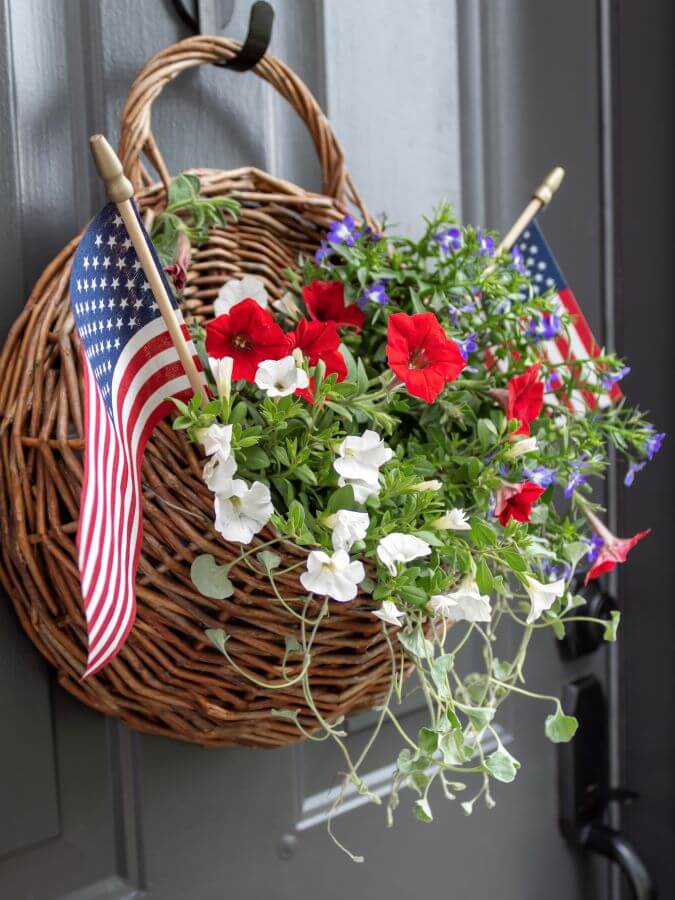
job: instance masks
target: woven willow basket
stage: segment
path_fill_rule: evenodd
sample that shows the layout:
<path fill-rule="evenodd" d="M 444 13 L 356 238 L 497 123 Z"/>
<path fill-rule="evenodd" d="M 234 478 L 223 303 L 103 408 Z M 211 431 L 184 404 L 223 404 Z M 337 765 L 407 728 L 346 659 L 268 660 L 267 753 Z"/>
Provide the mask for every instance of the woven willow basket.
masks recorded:
<path fill-rule="evenodd" d="M 304 702 L 300 686 L 282 690 L 260 689 L 238 674 L 204 636 L 205 628 L 225 628 L 231 637 L 227 649 L 238 665 L 269 684 L 285 680 L 281 672 L 286 635 L 297 634 L 297 620 L 270 598 L 267 575 L 241 564 L 231 572 L 235 595 L 226 601 L 209 600 L 196 592 L 188 574 L 195 555 L 208 552 L 223 564 L 239 556 L 240 545 L 226 545 L 212 527 L 212 496 L 200 478 L 201 460 L 167 421 L 153 432 L 142 466 L 144 537 L 137 578 L 137 619 L 120 655 L 97 675 L 83 682 L 87 644 L 81 602 L 75 542 L 83 467 L 82 384 L 79 349 L 69 305 L 68 285 L 71 263 L 79 238 L 74 238 L 46 268 L 9 335 L 0 360 L 0 415 L 2 563 L 0 577 L 24 628 L 40 652 L 57 670 L 59 683 L 84 703 L 137 729 L 207 745 L 280 746 L 299 738 L 294 722 L 271 715 L 273 708 L 298 709 L 306 729 L 318 724 Z M 275 298 L 284 292 L 284 270 L 295 265 L 299 253 L 313 253 L 330 221 L 345 215 L 347 201 L 368 217 L 345 170 L 342 150 L 329 124 L 305 85 L 279 60 L 266 56 L 253 71 L 276 88 L 306 122 L 318 154 L 323 174 L 323 194 L 314 194 L 251 167 L 228 171 L 197 169 L 204 195 L 230 194 L 242 204 L 238 222 L 212 231 L 208 242 L 193 249 L 183 307 L 188 318 L 209 316 L 219 287 L 229 278 L 255 273 Z M 366 597 L 349 604 L 332 603 L 314 643 L 310 676 L 316 704 L 328 720 L 372 706 L 384 694 L 390 675 L 389 653 L 379 624 Z M 166 83 L 186 68 L 231 58 L 240 47 L 234 40 L 198 36 L 168 47 L 150 60 L 134 82 L 122 114 L 120 154 L 146 221 L 163 208 L 170 176 L 151 132 L 151 105 Z M 304 595 L 294 577 L 278 578 L 287 596 Z M 152 184 L 141 153 L 159 174 L 162 183 Z M 287 675 L 297 674 L 300 665 L 291 655 Z"/>

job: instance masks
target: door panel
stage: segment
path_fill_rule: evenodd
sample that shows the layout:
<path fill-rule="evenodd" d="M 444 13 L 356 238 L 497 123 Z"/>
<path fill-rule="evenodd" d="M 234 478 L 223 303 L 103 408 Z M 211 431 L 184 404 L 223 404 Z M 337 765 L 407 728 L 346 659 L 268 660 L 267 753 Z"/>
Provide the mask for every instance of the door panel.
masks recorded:
<path fill-rule="evenodd" d="M 386 831 L 383 807 L 356 805 L 335 820 L 335 833 L 351 848 L 365 854 L 366 863 L 355 866 L 333 846 L 325 831 L 326 797 L 341 763 L 331 746 L 309 744 L 272 751 L 210 750 L 134 733 L 86 709 L 62 692 L 21 633 L 9 607 L 2 633 L 0 700 L 7 739 L 0 744 L 3 831 L 0 838 L 0 893 L 11 900 L 148 896 L 157 900 L 214 900 L 229 895 L 278 898 L 407 898 L 423 887 L 460 898 L 489 896 L 498 889 L 505 900 L 535 900 L 555 888 L 556 900 L 606 896 L 605 871 L 570 854 L 557 831 L 555 752 L 543 735 L 544 708 L 511 700 L 502 718 L 505 740 L 524 765 L 515 784 L 495 789 L 496 810 L 477 809 L 471 818 L 438 799 L 431 827 L 416 823 L 403 801 L 393 829 Z M 302 75 L 324 105 L 344 143 L 351 171 L 370 208 L 409 229 L 438 199 L 448 198 L 471 219 L 503 227 L 516 215 L 543 172 L 559 161 L 568 168 L 568 181 L 546 217 L 545 229 L 594 327 L 603 323 L 597 7 L 582 0 L 557 5 L 528 0 L 394 2 L 278 3 L 273 49 Z M 103 199 L 88 162 L 86 137 L 98 129 L 117 139 L 120 108 L 135 72 L 155 50 L 186 34 L 165 1 L 67 0 L 63 5 L 7 0 L 0 7 L 0 37 L 7 49 L 10 80 L 0 84 L 0 109 L 15 126 L 1 135 L 3 193 L 8 197 L 0 248 L 11 282 L 1 316 L 6 331 L 40 268 Z M 317 189 L 319 172 L 309 137 L 295 115 L 255 77 L 204 67 L 177 78 L 156 103 L 152 125 L 171 171 L 190 165 L 226 167 L 253 164 Z M 606 651 L 579 663 L 561 663 L 550 634 L 533 643 L 527 677 L 544 691 L 559 693 L 562 681 L 605 666 Z M 399 747 L 396 736 L 386 729 L 364 772 L 383 782 Z M 244 34 L 248 4 L 238 0 L 228 34 Z M 365 738 L 362 719 L 350 724 L 349 745 L 359 746 Z M 412 729 L 422 722 L 413 699 L 407 721 Z M 478 854 L 490 858 L 489 868 L 477 864 Z"/>

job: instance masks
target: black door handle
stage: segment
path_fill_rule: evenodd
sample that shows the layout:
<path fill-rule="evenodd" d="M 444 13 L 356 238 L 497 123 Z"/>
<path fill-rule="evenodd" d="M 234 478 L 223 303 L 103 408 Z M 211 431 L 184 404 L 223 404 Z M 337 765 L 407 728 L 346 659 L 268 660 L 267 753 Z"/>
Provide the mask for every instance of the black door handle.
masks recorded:
<path fill-rule="evenodd" d="M 617 863 L 628 880 L 634 900 L 655 900 L 656 892 L 652 879 L 636 847 L 621 833 L 603 822 L 609 802 L 630 802 L 638 795 L 624 789 L 611 788 L 609 782 L 609 755 L 607 706 L 602 685 L 595 675 L 588 675 L 569 683 L 563 690 L 563 706 L 566 713 L 576 716 L 579 722 L 579 731 L 572 742 L 558 745 L 558 759 L 560 827 L 564 836 L 572 845 L 601 855 Z"/>
<path fill-rule="evenodd" d="M 631 888 L 634 900 L 655 900 L 656 892 L 650 875 L 644 863 L 633 844 L 618 831 L 605 825 L 596 823 L 582 827 L 579 836 L 579 846 L 599 854 L 617 863 L 625 875 Z"/>

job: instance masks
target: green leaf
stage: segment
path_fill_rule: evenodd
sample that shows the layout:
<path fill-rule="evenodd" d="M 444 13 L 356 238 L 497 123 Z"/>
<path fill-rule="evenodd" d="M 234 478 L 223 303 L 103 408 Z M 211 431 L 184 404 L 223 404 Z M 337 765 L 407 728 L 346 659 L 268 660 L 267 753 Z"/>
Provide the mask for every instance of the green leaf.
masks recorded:
<path fill-rule="evenodd" d="M 612 610 L 610 616 L 610 620 L 606 623 L 603 634 L 604 639 L 609 642 L 614 642 L 616 639 L 617 631 L 621 616 L 620 610 Z"/>
<path fill-rule="evenodd" d="M 168 191 L 168 205 L 184 205 L 189 203 L 200 195 L 200 181 L 197 175 L 183 173 L 171 180 Z"/>
<path fill-rule="evenodd" d="M 431 729 L 424 727 L 418 731 L 418 744 L 421 751 L 427 755 L 431 755 L 438 749 L 438 734 Z"/>
<path fill-rule="evenodd" d="M 204 632 L 206 636 L 221 653 L 225 653 L 225 645 L 229 638 L 229 637 L 223 629 L 208 629 Z"/>
<path fill-rule="evenodd" d="M 399 643 L 408 653 L 419 658 L 425 659 L 427 655 L 433 657 L 433 645 L 425 638 L 421 628 L 418 626 L 412 633 L 404 632 L 399 632 L 397 636 Z"/>
<path fill-rule="evenodd" d="M 452 670 L 454 663 L 454 654 L 444 654 L 435 658 L 432 662 L 430 669 L 431 675 L 437 690 L 441 696 L 447 696 L 449 692 L 447 681 L 447 673 Z"/>
<path fill-rule="evenodd" d="M 512 549 L 503 549 L 499 552 L 502 558 L 513 571 L 518 572 L 525 572 L 527 569 L 527 565 L 521 554 L 517 551 Z"/>
<path fill-rule="evenodd" d="M 545 718 L 545 733 L 548 739 L 555 743 L 565 743 L 571 740 L 574 736 L 578 727 L 578 722 L 576 718 L 572 716 L 566 715 L 560 709 Z"/>
<path fill-rule="evenodd" d="M 212 555 L 204 554 L 195 558 L 191 566 L 190 575 L 191 579 L 202 595 L 215 599 L 226 599 L 234 594 L 234 587 L 228 576 L 229 567 L 218 565 Z"/>
<path fill-rule="evenodd" d="M 477 731 L 481 731 L 493 720 L 495 713 L 495 709 L 491 707 L 472 707 L 464 710 L 467 717 Z"/>
<path fill-rule="evenodd" d="M 573 567 L 576 567 L 579 562 L 588 552 L 589 547 L 586 543 L 579 541 L 575 541 L 564 544 L 563 549 L 564 554 Z"/>
<path fill-rule="evenodd" d="M 476 568 L 476 583 L 482 595 L 483 594 L 488 594 L 492 591 L 493 583 L 492 576 L 488 566 L 485 560 L 481 559 Z"/>
<path fill-rule="evenodd" d="M 249 447 L 242 455 L 242 468 L 253 470 L 262 470 L 267 469 L 270 465 L 270 459 L 266 452 L 259 447 Z"/>
<path fill-rule="evenodd" d="M 428 531 L 422 530 L 418 531 L 412 532 L 413 535 L 423 540 L 431 546 L 436 547 L 443 546 L 443 541 L 439 539 L 435 533 Z"/>
<path fill-rule="evenodd" d="M 479 441 L 483 450 L 486 450 L 498 441 L 498 434 L 494 423 L 489 419 L 479 419 L 477 425 L 477 433 Z"/>
<path fill-rule="evenodd" d="M 414 807 L 414 815 L 418 820 L 429 824 L 433 819 L 432 813 L 427 799 L 424 797 L 416 800 Z"/>
<path fill-rule="evenodd" d="M 268 572 L 275 570 L 281 565 L 281 557 L 277 554 L 267 550 L 257 553 L 257 558 Z"/>
<path fill-rule="evenodd" d="M 296 653 L 299 652 L 303 652 L 302 646 L 295 636 L 291 635 L 285 635 L 285 648 L 286 654 Z"/>
<path fill-rule="evenodd" d="M 400 752 L 397 758 L 397 769 L 400 773 L 405 774 L 409 773 L 411 771 L 412 759 L 413 759 L 411 750 L 407 748 L 403 748 Z"/>
<path fill-rule="evenodd" d="M 485 766 L 491 775 L 500 782 L 509 783 L 515 779 L 520 764 L 501 744 L 498 749 L 485 759 Z"/>
<path fill-rule="evenodd" d="M 497 540 L 497 536 L 491 527 L 483 520 L 475 516 L 470 517 L 471 534 L 474 542 L 478 548 L 495 545 Z"/>
<path fill-rule="evenodd" d="M 358 510 L 360 505 L 355 501 L 353 487 L 350 485 L 345 485 L 332 493 L 328 500 L 326 507 L 326 513 L 331 514 L 341 510 Z"/>

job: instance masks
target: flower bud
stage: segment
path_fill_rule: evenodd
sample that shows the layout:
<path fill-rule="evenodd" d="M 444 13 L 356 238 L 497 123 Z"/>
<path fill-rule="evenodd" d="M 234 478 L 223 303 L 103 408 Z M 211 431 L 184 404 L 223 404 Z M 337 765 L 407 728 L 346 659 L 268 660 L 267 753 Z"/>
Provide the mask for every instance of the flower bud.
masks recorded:
<path fill-rule="evenodd" d="M 514 441 L 511 447 L 507 450 L 505 455 L 510 459 L 515 459 L 523 455 L 536 451 L 537 447 L 537 440 L 533 437 L 523 439 Z"/>
<path fill-rule="evenodd" d="M 413 485 L 411 489 L 418 492 L 431 491 L 437 491 L 442 489 L 443 485 L 441 481 L 437 480 L 431 480 L 422 482 Z"/>

